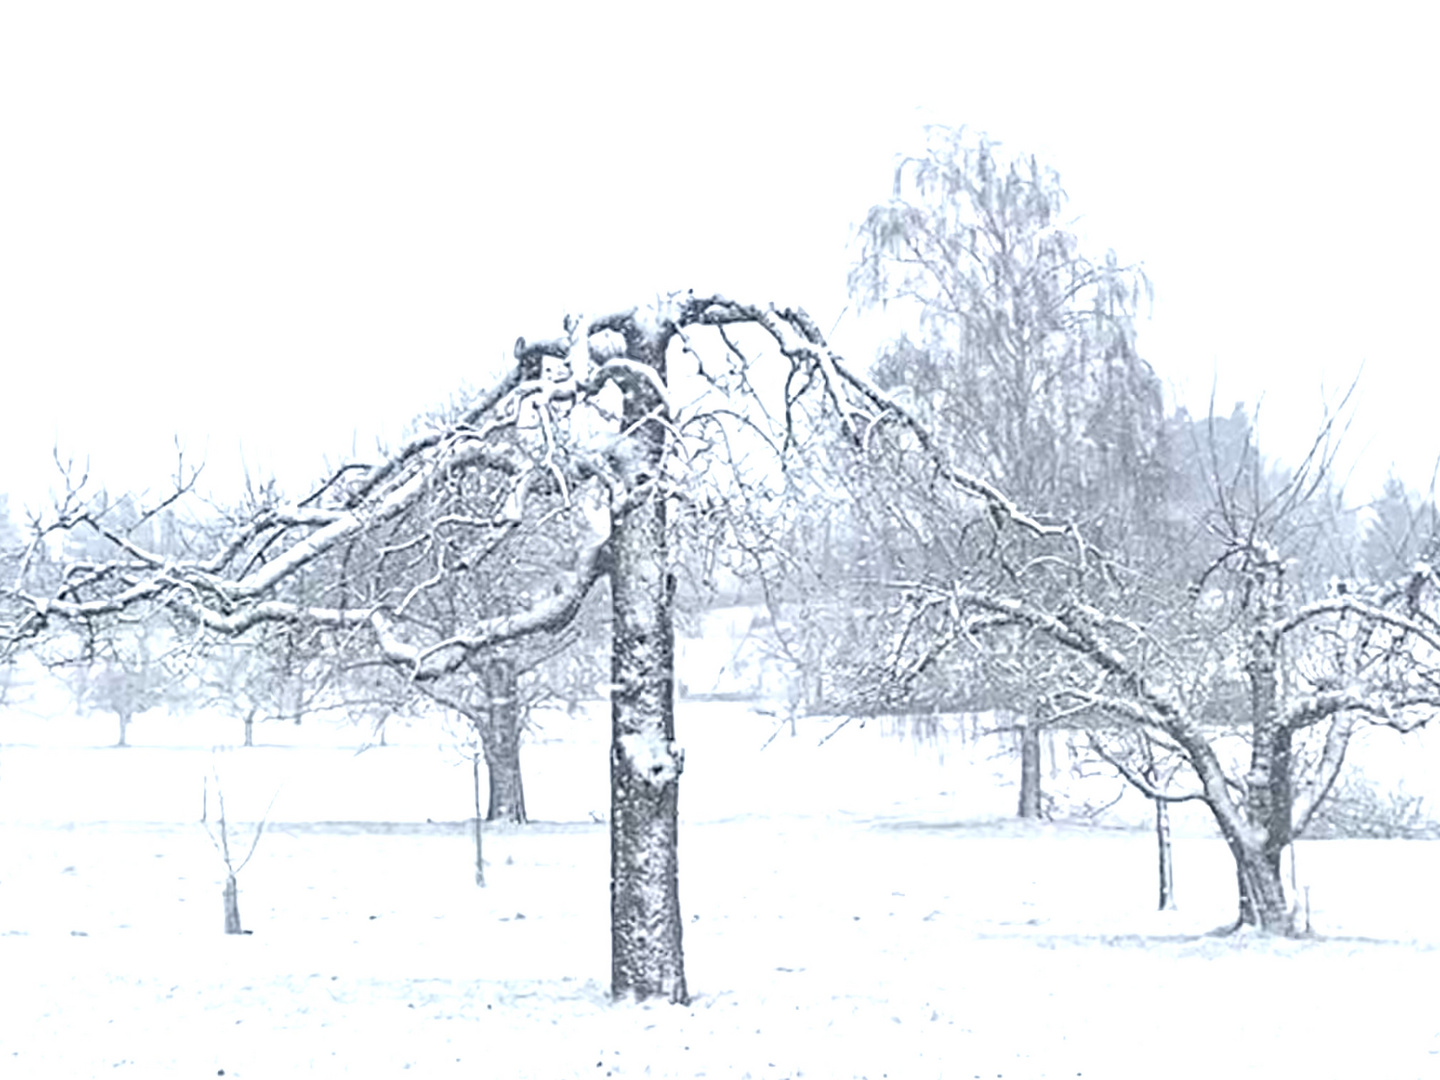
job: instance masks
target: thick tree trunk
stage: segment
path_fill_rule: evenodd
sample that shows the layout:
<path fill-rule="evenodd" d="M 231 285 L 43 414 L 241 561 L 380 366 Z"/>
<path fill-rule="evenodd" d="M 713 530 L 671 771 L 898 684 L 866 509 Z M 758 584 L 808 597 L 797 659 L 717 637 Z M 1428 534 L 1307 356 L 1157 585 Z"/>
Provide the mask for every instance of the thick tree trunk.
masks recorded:
<path fill-rule="evenodd" d="M 1293 732 L 1283 723 L 1279 707 L 1279 637 L 1274 629 L 1283 601 L 1283 566 L 1271 548 L 1255 549 L 1253 623 L 1246 673 L 1250 684 L 1251 760 L 1246 779 L 1245 818 L 1250 827 L 1243 832 L 1230 827 L 1216 814 L 1236 863 L 1239 900 L 1237 927 L 1252 926 L 1269 933 L 1294 935 L 1294 914 L 1284 888 L 1281 869 L 1283 851 L 1291 843 L 1293 804 L 1291 773 Z"/>
<path fill-rule="evenodd" d="M 489 718 L 488 731 L 482 740 L 489 781 L 489 800 L 486 818 L 490 821 L 526 822 L 526 816 L 520 760 L 520 732 L 517 679 L 514 662 L 503 658 L 494 658 L 487 663 L 484 672 Z"/>
<path fill-rule="evenodd" d="M 1277 725 L 1259 725 L 1253 736 L 1252 765 L 1247 780 L 1248 793 L 1247 812 L 1248 819 L 1261 827 L 1263 837 L 1256 843 L 1230 843 L 1237 862 L 1237 882 L 1242 894 L 1238 925 L 1252 925 L 1268 932 L 1290 935 L 1296 932 L 1294 911 L 1284 887 L 1282 871 L 1283 853 L 1292 840 L 1291 820 L 1293 797 L 1291 778 L 1292 732 Z"/>
<path fill-rule="evenodd" d="M 1296 934 L 1294 915 L 1285 892 L 1281 872 L 1281 861 L 1277 854 L 1273 856 L 1265 850 L 1230 840 L 1229 845 L 1236 862 L 1239 897 L 1239 912 L 1235 928 L 1252 927 L 1267 933 L 1289 936 Z"/>
<path fill-rule="evenodd" d="M 625 460 L 627 503 L 612 508 L 612 593 L 613 615 L 611 791 L 612 995 L 617 998 L 662 998 L 679 1004 L 687 1001 L 678 887 L 678 791 L 683 755 L 674 742 L 674 699 L 673 580 L 669 572 L 665 494 L 661 484 L 666 428 L 653 414 L 664 406 L 647 380 L 626 387 L 623 421 L 634 452 Z M 629 356 L 647 361 L 661 380 L 665 379 L 664 335 L 627 333 Z"/>
<path fill-rule="evenodd" d="M 512 754 L 504 758 L 486 757 L 489 796 L 486 813 L 486 821 L 502 821 L 519 824 L 527 821 L 518 755 Z"/>
<path fill-rule="evenodd" d="M 119 725 L 117 747 L 122 748 L 128 747 L 127 735 L 128 733 L 128 727 L 132 718 L 131 714 L 127 711 L 121 711 L 118 713 Z"/>
<path fill-rule="evenodd" d="M 1027 719 L 1021 719 L 1021 777 L 1018 813 L 1022 819 L 1036 820 L 1042 816 L 1042 760 L 1040 727 Z"/>

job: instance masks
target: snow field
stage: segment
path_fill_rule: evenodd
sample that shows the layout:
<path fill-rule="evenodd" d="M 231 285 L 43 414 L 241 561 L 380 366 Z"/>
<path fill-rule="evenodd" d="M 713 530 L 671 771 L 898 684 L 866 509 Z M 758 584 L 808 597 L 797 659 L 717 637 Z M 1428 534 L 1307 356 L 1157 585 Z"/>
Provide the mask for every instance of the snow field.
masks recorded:
<path fill-rule="evenodd" d="M 257 815 L 284 778 L 271 825 L 239 883 L 245 937 L 222 935 L 221 864 L 199 824 L 199 780 L 213 758 L 204 748 L 0 747 L 0 1077 L 393 1075 L 515 1077 L 1144 1077 L 1259 1076 L 1413 1078 L 1440 1076 L 1434 987 L 1440 986 L 1440 846 L 1405 842 L 1302 842 L 1297 862 L 1324 940 L 1288 942 L 1203 936 L 1234 915 L 1233 871 L 1221 843 L 1196 830 L 1175 843 L 1179 912 L 1154 912 L 1154 844 L 1148 832 L 1009 822 L 1008 764 L 952 747 L 943 766 L 932 748 L 853 727 L 818 748 L 814 729 L 761 746 L 776 722 L 729 705 L 682 709 L 681 865 L 690 1007 L 608 1003 L 608 832 L 589 815 L 605 811 L 605 725 L 553 718 L 525 752 L 527 799 L 540 824 L 486 831 L 487 889 L 474 887 L 468 764 L 453 764 L 421 728 L 391 730 L 396 745 L 367 751 L 311 745 L 224 751 L 217 756 L 232 817 Z"/>

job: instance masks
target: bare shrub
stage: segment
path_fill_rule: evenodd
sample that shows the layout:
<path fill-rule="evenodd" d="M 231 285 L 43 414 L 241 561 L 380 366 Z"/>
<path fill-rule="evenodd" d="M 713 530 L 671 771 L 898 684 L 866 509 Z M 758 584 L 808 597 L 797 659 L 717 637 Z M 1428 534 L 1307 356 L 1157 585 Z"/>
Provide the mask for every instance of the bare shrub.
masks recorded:
<path fill-rule="evenodd" d="M 1347 770 L 1328 798 L 1319 806 L 1305 831 L 1306 837 L 1320 839 L 1440 839 L 1440 824 L 1431 813 L 1423 796 L 1407 793 L 1402 785 L 1392 788 L 1381 787 L 1354 770 Z"/>

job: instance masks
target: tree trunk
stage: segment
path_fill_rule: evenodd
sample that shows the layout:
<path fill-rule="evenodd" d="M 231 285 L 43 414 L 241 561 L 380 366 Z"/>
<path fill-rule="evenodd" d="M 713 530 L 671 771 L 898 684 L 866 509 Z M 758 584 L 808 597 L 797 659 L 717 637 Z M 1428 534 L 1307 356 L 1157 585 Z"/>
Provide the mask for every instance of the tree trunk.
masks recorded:
<path fill-rule="evenodd" d="M 127 737 L 128 727 L 132 717 L 131 712 L 122 710 L 118 714 L 119 723 L 118 740 L 116 746 L 120 748 L 128 747 Z"/>
<path fill-rule="evenodd" d="M 1279 637 L 1274 628 L 1283 600 L 1283 567 L 1271 549 L 1256 551 L 1257 561 L 1252 571 L 1254 581 L 1253 626 L 1246 672 L 1250 685 L 1251 761 L 1246 780 L 1245 816 L 1251 828 L 1243 834 L 1220 823 L 1236 863 L 1240 906 L 1237 927 L 1250 925 L 1271 933 L 1290 935 L 1295 933 L 1294 914 L 1284 888 L 1281 872 L 1282 853 L 1291 841 L 1293 805 L 1291 774 L 1293 733 L 1284 723 L 1279 712 Z"/>
<path fill-rule="evenodd" d="M 1020 796 L 1018 812 L 1021 819 L 1036 820 L 1042 816 L 1042 761 L 1040 727 L 1027 719 L 1021 719 L 1021 773 Z"/>
<path fill-rule="evenodd" d="M 1162 799 L 1154 799 L 1158 859 L 1159 911 L 1176 910 L 1173 875 L 1173 852 L 1168 803 Z"/>
<path fill-rule="evenodd" d="M 1252 925 L 1269 932 L 1290 935 L 1296 933 L 1295 914 L 1284 886 L 1282 871 L 1283 852 L 1291 842 L 1291 822 L 1293 795 L 1291 780 L 1292 731 L 1274 724 L 1258 726 L 1253 735 L 1252 764 L 1247 779 L 1247 817 L 1260 827 L 1261 837 L 1256 843 L 1232 843 L 1231 848 L 1237 862 L 1237 880 L 1242 893 L 1238 925 Z"/>
<path fill-rule="evenodd" d="M 624 458 L 626 501 L 611 508 L 613 639 L 612 649 L 611 846 L 612 995 L 617 998 L 662 998 L 675 1003 L 687 1003 L 678 886 L 678 787 L 684 756 L 674 742 L 674 699 L 673 579 L 669 572 L 665 495 L 661 483 L 666 434 L 663 401 L 646 379 L 627 385 L 622 423 L 634 452 Z M 626 335 L 630 358 L 646 361 L 664 381 L 666 335 L 636 330 Z"/>
<path fill-rule="evenodd" d="M 235 875 L 229 872 L 224 888 L 223 895 L 225 918 L 225 934 L 241 934 L 242 930 L 238 908 L 238 887 Z"/>
<path fill-rule="evenodd" d="M 247 713 L 244 719 L 244 747 L 253 747 L 253 726 L 256 709 L 253 706 Z"/>
<path fill-rule="evenodd" d="M 1227 841 L 1236 861 L 1239 898 L 1239 912 L 1235 929 L 1253 927 L 1264 932 L 1293 937 L 1296 932 L 1293 912 L 1286 896 L 1281 873 L 1281 860 L 1264 849 L 1235 841 Z"/>
<path fill-rule="evenodd" d="M 1159 911 L 1176 909 L 1173 878 L 1173 851 L 1168 802 L 1161 798 L 1151 798 L 1154 803 L 1158 861 Z M 1153 790 L 1160 790 L 1162 786 L 1150 736 L 1142 732 L 1139 739 L 1144 761 L 1143 777 Z"/>
<path fill-rule="evenodd" d="M 483 852 L 483 829 L 480 806 L 480 789 L 479 768 L 480 754 L 477 750 L 472 756 L 472 771 L 475 815 L 474 820 L 475 874 L 476 886 L 485 887 Z"/>
<path fill-rule="evenodd" d="M 489 714 L 488 731 L 482 731 L 482 741 L 489 782 L 489 800 L 486 818 L 490 821 L 526 822 L 526 816 L 520 760 L 520 729 L 516 670 L 513 662 L 503 658 L 493 658 L 485 667 L 484 676 Z"/>

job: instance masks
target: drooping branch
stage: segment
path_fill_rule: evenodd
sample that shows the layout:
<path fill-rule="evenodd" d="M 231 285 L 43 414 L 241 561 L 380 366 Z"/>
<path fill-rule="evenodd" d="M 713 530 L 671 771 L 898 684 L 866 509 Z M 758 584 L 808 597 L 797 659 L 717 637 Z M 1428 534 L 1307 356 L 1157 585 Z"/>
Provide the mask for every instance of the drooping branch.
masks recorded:
<path fill-rule="evenodd" d="M 1097 670 L 1114 689 L 1109 694 L 1067 687 L 1064 695 L 1144 729 L 1158 731 L 1178 743 L 1201 783 L 1202 797 L 1229 831 L 1239 835 L 1250 831 L 1231 795 L 1229 782 L 1215 749 L 1196 720 L 1180 700 L 1153 685 L 1139 664 L 1103 636 L 1082 605 L 1071 605 L 1053 613 L 1019 598 L 996 595 L 958 587 L 950 592 L 960 609 L 988 612 L 1034 631 Z"/>
<path fill-rule="evenodd" d="M 398 642 L 392 628 L 378 629 L 388 659 L 412 663 L 414 679 L 428 679 L 454 671 L 472 655 L 492 648 L 499 644 L 547 632 L 557 632 L 570 625 L 593 586 L 608 570 L 609 541 L 607 537 L 593 540 L 580 554 L 573 582 L 554 591 L 550 596 L 519 612 L 490 617 L 470 627 L 467 632 L 423 648 Z"/>
<path fill-rule="evenodd" d="M 341 467 L 299 503 L 263 505 L 227 534 L 206 558 L 179 559 L 148 550 L 112 530 L 101 532 L 125 559 L 97 566 L 85 581 L 73 580 L 61 594 L 38 591 L 18 581 L 7 595 L 23 614 L 9 626 L 9 640 L 41 634 L 52 619 L 80 623 L 148 608 L 175 612 L 216 634 L 234 636 L 260 624 L 277 622 L 367 632 L 388 662 L 407 664 L 419 680 L 454 671 L 467 656 L 505 641 L 566 626 L 606 566 L 604 539 L 594 535 L 576 551 L 574 568 L 545 598 L 515 610 L 481 619 L 457 633 L 431 641 L 408 622 L 407 603 L 380 595 L 329 604 L 286 594 L 292 584 L 381 530 L 409 529 L 411 520 L 445 477 L 469 470 L 509 478 L 511 496 L 492 509 L 499 524 L 516 523 L 526 514 L 524 492 L 541 486 L 567 508 L 583 483 L 598 480 L 609 490 L 612 507 L 651 492 L 623 490 L 604 446 L 562 440 L 552 410 L 591 403 L 609 381 L 656 398 L 658 415 L 672 415 L 665 386 L 645 359 L 648 350 L 691 327 L 754 327 L 769 337 L 801 386 L 812 385 L 854 443 L 863 447 L 878 425 L 899 423 L 950 484 L 989 507 L 995 521 L 1009 520 L 1036 537 L 1074 542 L 1072 527 L 1048 524 L 1019 507 L 994 487 L 949 463 L 921 421 L 835 354 L 804 310 L 737 303 L 725 297 L 687 294 L 596 318 L 568 320 L 562 338 L 516 344 L 516 366 L 457 420 L 411 440 L 378 465 Z M 437 552 L 431 576 L 410 588 L 408 598 L 450 570 Z M 433 538 L 388 542 L 386 550 L 397 551 L 417 542 L 422 553 L 435 544 Z M 76 514 L 58 527 L 77 528 L 86 518 Z M 684 440 L 672 426 L 668 442 L 676 447 Z M 744 393 L 759 396 L 746 379 Z"/>

